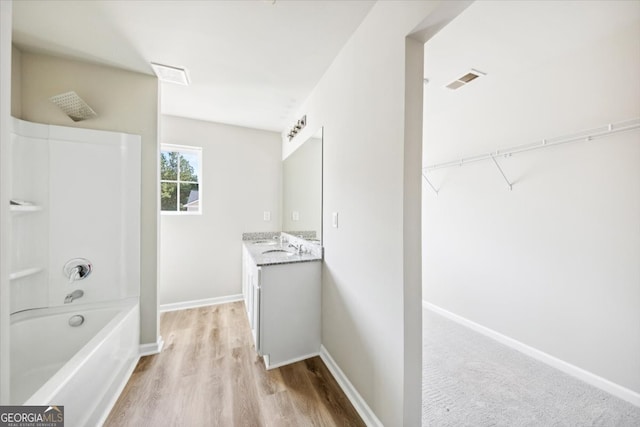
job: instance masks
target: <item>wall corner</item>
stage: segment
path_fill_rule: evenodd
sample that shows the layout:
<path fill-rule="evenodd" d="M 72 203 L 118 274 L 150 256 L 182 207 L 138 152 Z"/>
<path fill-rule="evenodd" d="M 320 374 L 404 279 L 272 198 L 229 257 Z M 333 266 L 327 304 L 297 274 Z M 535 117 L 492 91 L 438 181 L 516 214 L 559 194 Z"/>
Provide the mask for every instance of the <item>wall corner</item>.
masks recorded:
<path fill-rule="evenodd" d="M 404 137 L 403 229 L 404 330 L 404 395 L 403 426 L 420 426 L 422 399 L 421 393 L 422 375 L 422 312 L 421 308 L 422 292 L 421 278 L 422 274 L 421 235 L 421 182 L 422 148 L 424 50 L 424 43 L 407 36 L 405 43 L 405 98 Z"/>

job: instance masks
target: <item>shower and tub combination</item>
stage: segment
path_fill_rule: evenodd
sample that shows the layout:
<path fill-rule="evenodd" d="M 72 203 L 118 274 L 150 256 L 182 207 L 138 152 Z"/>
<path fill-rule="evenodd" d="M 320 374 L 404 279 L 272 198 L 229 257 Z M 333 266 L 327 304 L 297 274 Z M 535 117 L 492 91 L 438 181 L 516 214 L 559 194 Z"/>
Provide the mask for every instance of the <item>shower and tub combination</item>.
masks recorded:
<path fill-rule="evenodd" d="M 139 351 L 140 223 L 140 136 L 119 133 L 39 124 L 14 119 L 12 123 L 12 173 L 10 283 L 10 403 L 32 405 L 64 405 L 67 425 L 98 425 L 103 421 L 137 362 Z"/>

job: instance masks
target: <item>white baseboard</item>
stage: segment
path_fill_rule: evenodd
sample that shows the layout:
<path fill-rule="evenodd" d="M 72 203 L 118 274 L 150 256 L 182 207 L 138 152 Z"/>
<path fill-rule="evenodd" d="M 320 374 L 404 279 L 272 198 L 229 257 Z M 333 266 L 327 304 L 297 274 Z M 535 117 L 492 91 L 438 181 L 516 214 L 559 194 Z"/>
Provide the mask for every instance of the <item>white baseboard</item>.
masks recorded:
<path fill-rule="evenodd" d="M 319 352 L 306 355 L 302 356 L 291 359 L 274 364 L 270 364 L 270 360 L 269 355 L 262 356 L 264 361 L 266 370 L 276 369 L 283 366 L 301 361 L 314 357 L 319 356 Z"/>
<path fill-rule="evenodd" d="M 495 340 L 507 346 L 555 368 L 567 374 L 575 377 L 589 384 L 626 401 L 636 406 L 640 406 L 640 394 L 604 378 L 569 363 L 500 333 L 465 318 L 433 304 L 423 301 L 423 308 L 430 310 L 466 327 Z"/>
<path fill-rule="evenodd" d="M 164 312 L 187 309 L 207 306 L 221 304 L 231 302 L 239 301 L 243 299 L 242 294 L 236 294 L 227 296 L 188 301 L 181 302 L 175 303 L 163 304 L 159 306 L 159 311 Z"/>
<path fill-rule="evenodd" d="M 153 343 L 141 344 L 139 347 L 139 357 L 146 356 L 161 353 L 164 343 L 162 336 L 158 336 L 157 342 Z"/>
<path fill-rule="evenodd" d="M 339 385 L 358 413 L 368 427 L 383 427 L 383 425 L 370 408 L 362 397 L 351 383 L 324 346 L 321 345 L 320 352 L 320 357 L 336 380 Z"/>

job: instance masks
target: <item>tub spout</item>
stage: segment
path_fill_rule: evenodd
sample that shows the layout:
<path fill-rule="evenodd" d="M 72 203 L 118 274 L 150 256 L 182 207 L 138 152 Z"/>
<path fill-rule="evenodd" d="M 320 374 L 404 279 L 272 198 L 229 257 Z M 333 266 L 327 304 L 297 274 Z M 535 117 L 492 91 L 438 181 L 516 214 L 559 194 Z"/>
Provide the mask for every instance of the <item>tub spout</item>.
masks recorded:
<path fill-rule="evenodd" d="M 84 294 L 84 292 L 83 291 L 78 289 L 69 294 L 65 297 L 64 303 L 70 303 L 74 301 L 76 299 L 81 298 Z"/>

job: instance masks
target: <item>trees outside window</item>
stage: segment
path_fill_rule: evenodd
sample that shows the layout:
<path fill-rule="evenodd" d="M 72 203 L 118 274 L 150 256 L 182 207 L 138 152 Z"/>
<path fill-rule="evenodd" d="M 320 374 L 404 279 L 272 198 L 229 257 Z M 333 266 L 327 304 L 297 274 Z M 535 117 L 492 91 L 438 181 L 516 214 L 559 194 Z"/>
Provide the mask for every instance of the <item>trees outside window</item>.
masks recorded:
<path fill-rule="evenodd" d="M 166 213 L 170 212 L 179 213 L 201 213 L 201 194 L 200 190 L 201 168 L 201 149 L 197 147 L 188 147 L 163 144 L 161 147 L 160 170 L 161 212 Z"/>

